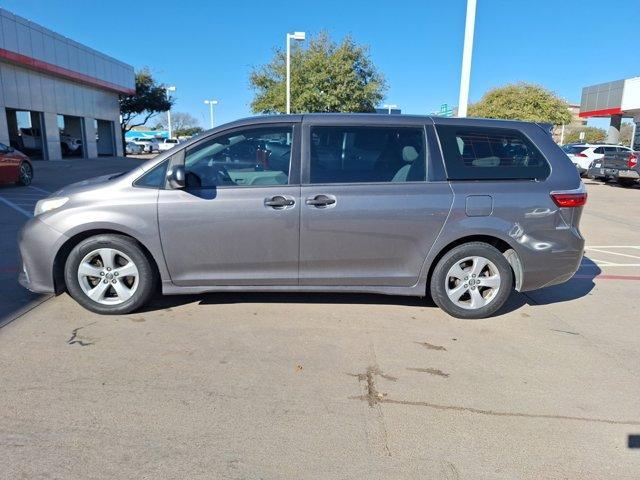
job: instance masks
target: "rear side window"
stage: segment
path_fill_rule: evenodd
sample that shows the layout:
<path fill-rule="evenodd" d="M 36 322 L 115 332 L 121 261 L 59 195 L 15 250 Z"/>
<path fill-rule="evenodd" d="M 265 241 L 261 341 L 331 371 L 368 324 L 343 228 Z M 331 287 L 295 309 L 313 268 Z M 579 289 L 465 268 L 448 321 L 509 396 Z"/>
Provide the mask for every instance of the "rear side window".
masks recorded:
<path fill-rule="evenodd" d="M 571 154 L 578 154 L 582 152 L 587 149 L 587 147 L 581 146 L 567 146 L 563 147 L 563 149 L 566 153 Z"/>
<path fill-rule="evenodd" d="M 550 168 L 547 161 L 530 140 L 517 130 L 497 128 L 447 126 L 436 127 L 440 139 L 449 180 L 490 180 L 513 179 L 544 179 L 550 174 Z"/>
<path fill-rule="evenodd" d="M 398 183 L 418 181 L 426 181 L 426 161 L 424 132 L 422 128 L 406 127 L 380 127 L 324 126 L 311 128 L 310 163 L 310 184 L 345 183 Z"/>

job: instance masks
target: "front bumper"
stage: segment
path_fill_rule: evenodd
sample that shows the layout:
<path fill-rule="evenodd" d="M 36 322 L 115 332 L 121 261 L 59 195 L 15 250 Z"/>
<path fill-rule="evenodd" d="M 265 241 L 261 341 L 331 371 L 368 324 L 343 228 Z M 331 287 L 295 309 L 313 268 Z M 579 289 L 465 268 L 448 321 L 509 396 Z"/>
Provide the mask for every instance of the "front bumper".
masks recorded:
<path fill-rule="evenodd" d="M 68 237 L 58 232 L 49 226 L 38 217 L 34 217 L 27 222 L 20 232 L 18 241 L 22 263 L 22 269 L 19 275 L 18 280 L 21 285 L 33 292 L 40 293 L 55 293 L 54 268 L 55 257 L 61 246 L 67 241 Z"/>

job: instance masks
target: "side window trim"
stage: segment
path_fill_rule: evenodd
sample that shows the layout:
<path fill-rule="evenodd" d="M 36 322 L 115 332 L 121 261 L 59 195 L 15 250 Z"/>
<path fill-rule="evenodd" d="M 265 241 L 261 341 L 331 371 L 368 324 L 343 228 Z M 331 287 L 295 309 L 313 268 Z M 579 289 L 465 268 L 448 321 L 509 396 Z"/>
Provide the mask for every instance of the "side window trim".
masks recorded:
<path fill-rule="evenodd" d="M 186 156 L 189 149 L 197 148 L 202 145 L 217 137 L 231 135 L 235 133 L 250 129 L 253 130 L 262 129 L 291 127 L 293 136 L 289 167 L 288 183 L 283 185 L 283 187 L 300 185 L 301 139 L 301 122 L 275 122 L 273 123 L 265 123 L 247 124 L 218 131 L 199 140 L 199 141 L 184 147 L 172 156 L 170 167 L 176 165 L 184 165 Z M 235 185 L 221 185 L 214 187 L 207 187 L 217 189 L 240 188 L 244 189 L 251 188 L 272 188 L 276 185 L 249 185 L 245 186 Z M 168 180 L 165 180 L 165 189 L 168 185 Z M 180 158 L 173 159 L 176 155 Z"/>
<path fill-rule="evenodd" d="M 413 124 L 390 124 L 386 123 L 374 124 L 356 124 L 336 122 L 328 123 L 303 122 L 302 126 L 301 145 L 301 160 L 300 183 L 304 186 L 337 185 L 400 185 L 404 183 L 418 184 L 423 184 L 430 181 L 430 176 L 432 161 L 432 149 L 431 138 L 428 132 L 429 127 L 434 128 L 430 125 L 421 123 Z M 333 128 L 348 128 L 352 127 L 359 128 L 386 128 L 409 129 L 421 130 L 425 151 L 423 155 L 425 158 L 426 180 L 399 182 L 384 181 L 372 182 L 343 182 L 311 183 L 311 129 L 315 127 L 320 128 L 324 127 Z"/>

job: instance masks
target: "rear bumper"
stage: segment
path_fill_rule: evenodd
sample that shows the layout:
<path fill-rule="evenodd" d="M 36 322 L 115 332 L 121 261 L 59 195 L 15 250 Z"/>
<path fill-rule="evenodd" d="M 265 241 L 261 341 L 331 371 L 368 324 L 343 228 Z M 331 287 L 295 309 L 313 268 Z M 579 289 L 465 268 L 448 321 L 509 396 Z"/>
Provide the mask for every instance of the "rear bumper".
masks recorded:
<path fill-rule="evenodd" d="M 520 291 L 529 291 L 566 282 L 571 278 L 579 268 L 583 259 L 585 241 L 575 227 L 565 230 L 566 235 L 562 235 L 561 241 L 553 242 L 544 242 L 540 244 L 541 250 L 534 253 L 530 252 L 523 253 L 519 251 L 524 268 L 523 280 Z"/>
<path fill-rule="evenodd" d="M 617 180 L 621 178 L 623 179 L 636 180 L 640 180 L 640 173 L 633 169 L 601 168 L 597 168 L 593 167 L 589 169 L 589 175 L 598 178 L 609 178 Z"/>
<path fill-rule="evenodd" d="M 22 269 L 19 275 L 18 280 L 21 285 L 33 292 L 40 293 L 55 293 L 54 270 L 54 263 L 56 255 L 60 248 L 68 238 L 47 225 L 37 217 L 28 221 L 24 226 L 19 235 L 19 246 L 22 263 Z"/>

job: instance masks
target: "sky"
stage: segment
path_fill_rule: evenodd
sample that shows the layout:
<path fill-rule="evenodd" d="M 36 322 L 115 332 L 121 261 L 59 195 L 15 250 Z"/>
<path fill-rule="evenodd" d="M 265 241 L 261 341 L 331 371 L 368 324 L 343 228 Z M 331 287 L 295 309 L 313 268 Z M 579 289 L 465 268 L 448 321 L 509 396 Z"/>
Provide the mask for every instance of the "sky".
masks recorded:
<path fill-rule="evenodd" d="M 191 113 L 207 128 L 209 123 L 208 107 L 203 101 L 208 98 L 217 99 L 216 124 L 251 115 L 250 103 L 253 97 L 248 78 L 252 68 L 269 62 L 275 48 L 284 48 L 286 32 L 304 31 L 311 35 L 325 29 L 335 41 L 350 34 L 356 42 L 368 45 L 373 62 L 385 76 L 389 86 L 385 102 L 399 105 L 404 113 L 424 114 L 439 110 L 441 104 L 457 105 L 466 7 L 466 0 L 271 0 L 183 1 L 63 0 L 1 0 L 0 5 L 6 9 L 138 68 L 148 66 L 158 81 L 176 86 L 174 111 Z M 470 93 L 470 102 L 478 101 L 489 88 L 520 81 L 539 83 L 571 102 L 579 102 L 583 86 L 640 75 L 640 51 L 637 34 L 640 0 L 478 0 Z"/>

